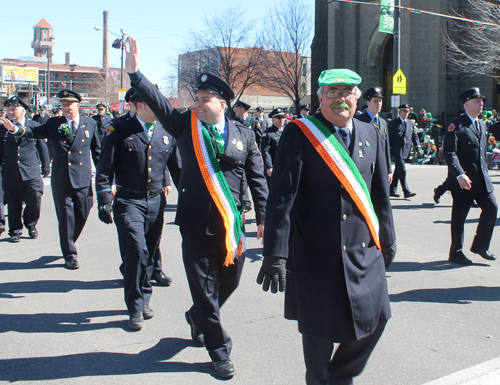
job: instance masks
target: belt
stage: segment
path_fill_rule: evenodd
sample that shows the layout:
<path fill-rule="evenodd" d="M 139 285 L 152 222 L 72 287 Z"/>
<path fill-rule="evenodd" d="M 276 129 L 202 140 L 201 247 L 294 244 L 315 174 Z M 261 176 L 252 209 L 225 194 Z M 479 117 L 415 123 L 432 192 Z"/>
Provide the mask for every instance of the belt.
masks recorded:
<path fill-rule="evenodd" d="M 147 190 L 139 190 L 131 189 L 119 186 L 117 186 L 117 190 L 120 190 L 130 192 L 136 194 L 145 196 L 151 198 L 158 196 L 159 194 L 163 192 L 163 189 Z"/>

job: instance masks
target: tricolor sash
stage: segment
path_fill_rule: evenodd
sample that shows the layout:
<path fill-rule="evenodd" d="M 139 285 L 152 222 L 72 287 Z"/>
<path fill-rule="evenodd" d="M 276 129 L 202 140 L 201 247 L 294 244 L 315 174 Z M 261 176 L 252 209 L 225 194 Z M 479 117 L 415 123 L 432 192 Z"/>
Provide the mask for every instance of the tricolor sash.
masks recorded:
<path fill-rule="evenodd" d="M 331 131 L 319 120 L 313 116 L 309 116 L 293 121 L 297 124 L 319 154 L 344 187 L 365 219 L 369 230 L 376 245 L 380 250 L 379 233 L 379 224 L 378 219 L 374 210 L 370 195 L 366 184 L 353 160 Z"/>
<path fill-rule="evenodd" d="M 226 233 L 225 240 L 227 254 L 224 262 L 224 266 L 228 266 L 234 263 L 234 259 L 241 255 L 245 250 L 244 213 L 240 213 L 237 208 L 236 204 L 216 157 L 209 132 L 197 118 L 196 112 L 191 111 L 191 126 L 194 149 L 199 167 L 208 190 L 213 200 L 221 215 Z"/>

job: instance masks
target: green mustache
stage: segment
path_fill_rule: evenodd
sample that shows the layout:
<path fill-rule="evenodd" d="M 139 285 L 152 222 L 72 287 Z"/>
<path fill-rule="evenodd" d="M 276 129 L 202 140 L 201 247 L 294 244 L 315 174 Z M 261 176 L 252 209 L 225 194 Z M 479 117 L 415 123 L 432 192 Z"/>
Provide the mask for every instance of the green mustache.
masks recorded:
<path fill-rule="evenodd" d="M 350 106 L 345 102 L 336 102 L 330 105 L 330 109 L 332 109 L 340 107 L 347 109 L 345 110 L 350 110 Z"/>

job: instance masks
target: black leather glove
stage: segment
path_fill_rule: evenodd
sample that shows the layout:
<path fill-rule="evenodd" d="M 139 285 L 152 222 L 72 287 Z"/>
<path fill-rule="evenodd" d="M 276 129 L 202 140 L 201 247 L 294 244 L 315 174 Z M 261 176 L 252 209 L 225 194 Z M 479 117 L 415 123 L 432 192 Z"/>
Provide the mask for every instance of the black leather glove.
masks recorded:
<path fill-rule="evenodd" d="M 395 258 L 397 249 L 396 244 L 397 243 L 393 243 L 393 244 L 386 246 L 382 248 L 382 252 L 384 260 L 386 270 L 390 267 Z"/>
<path fill-rule="evenodd" d="M 43 179 L 44 178 L 50 175 L 50 171 L 47 171 L 43 172 L 42 177 L 43 175 Z"/>
<path fill-rule="evenodd" d="M 111 224 L 113 223 L 112 214 L 112 207 L 111 202 L 99 207 L 98 216 L 101 221 L 107 224 Z"/>
<path fill-rule="evenodd" d="M 286 258 L 276 257 L 264 257 L 262 265 L 257 278 L 257 283 L 262 285 L 263 290 L 267 292 L 271 285 L 271 293 L 277 293 L 279 285 L 279 291 L 281 292 L 285 291 L 286 283 Z"/>

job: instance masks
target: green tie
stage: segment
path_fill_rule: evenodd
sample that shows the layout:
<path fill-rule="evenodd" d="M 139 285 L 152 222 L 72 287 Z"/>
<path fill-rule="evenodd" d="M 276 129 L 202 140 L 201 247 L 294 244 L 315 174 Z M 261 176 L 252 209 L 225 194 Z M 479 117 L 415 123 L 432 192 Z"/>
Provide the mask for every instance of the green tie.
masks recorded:
<path fill-rule="evenodd" d="M 154 123 L 145 123 L 146 129 L 147 127 L 147 132 L 146 134 L 148 138 L 149 141 L 151 141 L 153 135 L 154 127 Z"/>
<path fill-rule="evenodd" d="M 209 128 L 213 135 L 215 139 L 217 147 L 217 152 L 218 150 L 219 155 L 224 154 L 225 144 L 224 146 L 224 141 L 222 137 L 215 126 L 214 125 L 210 125 Z"/>

